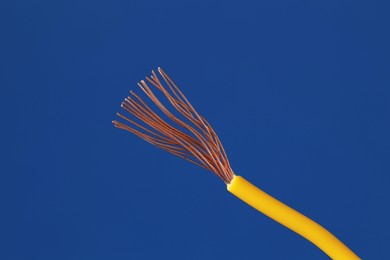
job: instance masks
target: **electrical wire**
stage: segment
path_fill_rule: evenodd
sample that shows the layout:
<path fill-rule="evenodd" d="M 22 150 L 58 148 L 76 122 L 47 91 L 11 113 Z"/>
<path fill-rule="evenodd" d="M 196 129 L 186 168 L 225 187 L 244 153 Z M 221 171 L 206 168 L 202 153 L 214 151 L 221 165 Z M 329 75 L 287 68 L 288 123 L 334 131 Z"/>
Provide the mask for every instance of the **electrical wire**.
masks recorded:
<path fill-rule="evenodd" d="M 155 106 L 154 110 L 138 95 L 132 91 L 128 97 L 122 102 L 121 106 L 128 114 L 132 115 L 133 119 L 120 113 L 116 113 L 121 120 L 113 120 L 114 126 L 132 133 L 152 144 L 160 148 L 210 171 L 214 173 L 226 183 L 228 191 L 249 205 L 310 241 L 322 250 L 333 259 L 342 260 L 354 260 L 360 258 L 338 239 L 324 228 L 312 220 L 274 198 L 258 188 L 243 178 L 234 174 L 223 146 L 217 135 L 207 120 L 198 113 L 177 86 L 162 69 L 158 68 L 159 73 L 167 87 L 166 88 L 153 70 L 151 76 L 137 84 Z M 162 93 L 169 102 L 171 108 L 169 109 L 160 100 L 152 90 L 148 83 Z M 178 111 L 177 116 L 171 110 Z M 160 116 L 155 110 L 160 111 Z"/>

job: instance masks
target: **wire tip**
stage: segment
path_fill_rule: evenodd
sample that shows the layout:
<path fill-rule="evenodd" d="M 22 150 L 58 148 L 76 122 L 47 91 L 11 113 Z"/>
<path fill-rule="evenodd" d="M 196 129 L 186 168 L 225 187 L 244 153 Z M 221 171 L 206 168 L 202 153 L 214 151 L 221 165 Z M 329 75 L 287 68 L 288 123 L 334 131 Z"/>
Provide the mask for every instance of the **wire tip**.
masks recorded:
<path fill-rule="evenodd" d="M 148 142 L 173 154 L 213 172 L 218 176 L 226 183 L 230 183 L 234 176 L 224 149 L 215 132 L 205 119 L 199 115 L 176 85 L 172 81 L 160 67 L 156 68 L 169 88 L 165 88 L 154 70 L 151 76 L 141 80 L 137 84 L 146 95 L 157 106 L 164 116 L 166 116 L 176 124 L 174 125 L 167 122 L 143 100 L 130 89 L 130 92 L 134 97 L 130 95 L 121 103 L 121 107 L 141 121 L 136 122 L 119 113 L 116 115 L 127 122 L 112 121 L 115 127 L 128 131 L 138 136 Z M 176 111 L 185 118 L 180 119 L 166 108 L 148 85 L 150 83 L 163 93 Z"/>

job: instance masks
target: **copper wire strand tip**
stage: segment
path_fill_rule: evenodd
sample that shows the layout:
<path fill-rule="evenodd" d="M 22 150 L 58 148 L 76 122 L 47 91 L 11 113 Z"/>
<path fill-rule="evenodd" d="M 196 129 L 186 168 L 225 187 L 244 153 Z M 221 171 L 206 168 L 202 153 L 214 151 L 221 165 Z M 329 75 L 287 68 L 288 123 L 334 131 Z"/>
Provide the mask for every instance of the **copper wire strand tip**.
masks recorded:
<path fill-rule="evenodd" d="M 166 87 L 162 83 L 156 73 L 152 70 L 152 75 L 141 81 L 138 85 L 144 93 L 158 109 L 153 110 L 141 97 L 132 91 L 130 91 L 130 95 L 122 102 L 121 107 L 132 116 L 135 120 L 117 112 L 117 116 L 121 118 L 123 122 L 115 120 L 112 121 L 115 127 L 128 131 L 156 146 L 175 155 L 202 167 L 214 173 L 222 179 L 227 184 L 232 181 L 234 174 L 231 168 L 225 151 L 217 135 L 205 118 L 198 114 L 194 108 L 185 96 L 177 86 L 160 67 L 158 71 Z M 174 110 L 184 118 L 180 119 L 163 104 L 153 91 L 151 87 L 161 92 L 169 102 Z M 169 122 L 162 118 L 164 117 L 168 118 Z M 159 111 L 159 115 L 155 110 Z"/>

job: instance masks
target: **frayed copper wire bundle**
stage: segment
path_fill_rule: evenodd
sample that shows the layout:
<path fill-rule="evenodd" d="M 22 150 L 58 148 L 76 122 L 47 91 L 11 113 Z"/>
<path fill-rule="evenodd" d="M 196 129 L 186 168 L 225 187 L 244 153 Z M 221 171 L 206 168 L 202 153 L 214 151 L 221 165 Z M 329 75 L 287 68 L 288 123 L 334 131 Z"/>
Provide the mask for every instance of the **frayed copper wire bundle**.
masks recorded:
<path fill-rule="evenodd" d="M 227 184 L 228 191 L 259 211 L 309 240 L 320 248 L 333 259 L 357 260 L 361 259 L 332 234 L 320 225 L 261 190 L 240 176 L 236 176 L 232 170 L 223 147 L 215 132 L 207 121 L 201 116 L 196 111 L 180 90 L 161 68 L 157 69 L 168 88 L 164 87 L 154 71 L 150 77 L 146 77 L 146 81 L 142 80 L 138 85 L 150 100 L 157 106 L 160 111 L 174 123 L 176 127 L 166 121 L 149 107 L 144 100 L 132 91 L 122 104 L 123 108 L 143 123 L 138 123 L 119 113 L 117 115 L 123 119 L 125 123 L 113 120 L 115 127 L 129 131 L 150 143 L 193 163 L 203 167 L 215 173 Z M 163 93 L 175 110 L 184 117 L 186 121 L 180 119 L 167 109 L 150 88 L 147 82 Z"/>
<path fill-rule="evenodd" d="M 213 172 L 217 175 L 226 183 L 230 183 L 234 175 L 229 163 L 226 153 L 217 135 L 206 119 L 199 115 L 191 104 L 176 85 L 161 68 L 157 68 L 159 73 L 168 87 L 168 89 L 166 89 L 153 70 L 151 77 L 146 77 L 146 82 L 143 79 L 138 85 L 146 95 L 160 110 L 164 114 L 175 124 L 188 132 L 181 131 L 178 127 L 173 126 L 151 109 L 143 99 L 132 91 L 130 91 L 132 96 L 128 96 L 121 105 L 122 108 L 143 122 L 146 126 L 140 124 L 119 113 L 116 114 L 127 122 L 125 123 L 113 120 L 115 127 L 125 130 L 135 134 L 146 141 L 173 154 Z M 147 82 L 162 92 L 170 103 L 188 122 L 181 120 L 166 108 L 149 86 Z"/>

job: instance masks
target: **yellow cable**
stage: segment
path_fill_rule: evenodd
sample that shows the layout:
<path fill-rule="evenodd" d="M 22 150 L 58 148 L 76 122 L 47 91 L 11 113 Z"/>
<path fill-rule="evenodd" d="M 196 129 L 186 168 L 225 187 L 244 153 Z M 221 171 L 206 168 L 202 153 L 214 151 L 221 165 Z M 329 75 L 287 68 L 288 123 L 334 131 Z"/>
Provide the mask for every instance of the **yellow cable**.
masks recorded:
<path fill-rule="evenodd" d="M 296 232 L 316 245 L 332 258 L 338 260 L 347 260 L 360 259 L 339 240 L 324 228 L 308 218 L 262 191 L 241 177 L 234 175 L 225 152 L 215 132 L 207 121 L 199 115 L 185 96 L 175 84 L 162 69 L 158 67 L 158 71 L 166 84 L 162 82 L 153 70 L 151 77 L 147 77 L 138 84 L 143 91 L 162 112 L 175 123 L 178 128 L 166 122 L 136 94 L 131 91 L 132 96 L 127 97 L 122 104 L 123 109 L 144 123 L 136 123 L 126 116 L 116 113 L 119 117 L 126 121 L 125 123 L 114 120 L 113 123 L 116 127 L 130 132 L 150 143 L 182 158 L 207 169 L 219 176 L 226 183 L 230 183 L 227 187 L 229 191 L 248 204 L 278 222 Z M 146 82 L 153 85 L 165 95 L 176 111 L 187 119 L 183 121 L 170 112 L 160 101 Z M 166 89 L 164 85 L 170 86 Z"/>
<path fill-rule="evenodd" d="M 299 234 L 317 246 L 333 259 L 340 260 L 350 260 L 361 259 L 355 254 L 338 239 L 323 227 L 295 210 L 269 195 L 252 184 L 240 176 L 235 176 L 230 184 L 227 184 L 227 190 L 254 208 L 276 221 Z"/>

